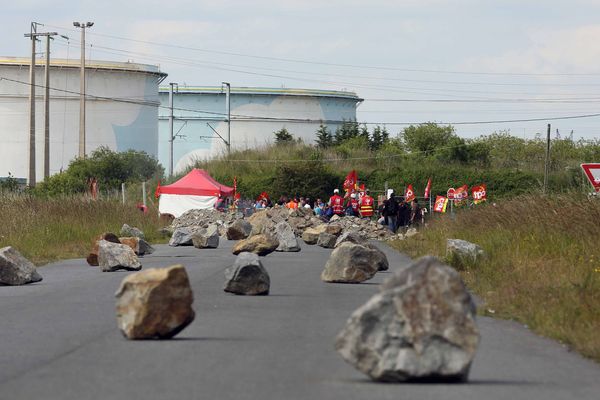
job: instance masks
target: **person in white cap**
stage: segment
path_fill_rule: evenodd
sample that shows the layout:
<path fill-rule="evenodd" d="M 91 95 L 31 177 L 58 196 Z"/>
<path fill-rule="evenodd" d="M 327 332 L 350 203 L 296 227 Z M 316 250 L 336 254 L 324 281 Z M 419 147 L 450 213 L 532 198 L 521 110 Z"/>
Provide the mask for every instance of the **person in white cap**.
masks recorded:
<path fill-rule="evenodd" d="M 343 198 L 339 195 L 339 191 L 337 188 L 333 191 L 334 195 L 329 199 L 329 204 L 332 209 L 334 215 L 336 215 L 343 216 L 344 212 L 343 202 Z"/>
<path fill-rule="evenodd" d="M 350 198 L 347 203 L 346 206 L 346 215 L 351 216 L 358 216 L 359 210 L 359 200 L 358 202 L 356 193 L 351 193 Z"/>

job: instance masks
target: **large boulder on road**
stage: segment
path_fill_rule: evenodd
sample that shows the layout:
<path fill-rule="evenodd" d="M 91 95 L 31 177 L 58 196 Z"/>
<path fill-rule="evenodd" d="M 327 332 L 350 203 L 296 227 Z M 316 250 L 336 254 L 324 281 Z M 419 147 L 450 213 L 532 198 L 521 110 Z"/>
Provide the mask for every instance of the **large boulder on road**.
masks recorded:
<path fill-rule="evenodd" d="M 22 285 L 41 281 L 42 278 L 37 271 L 35 265 L 20 254 L 17 250 L 10 246 L 0 249 L 0 285 Z"/>
<path fill-rule="evenodd" d="M 241 219 L 232 223 L 227 229 L 226 235 L 228 240 L 240 240 L 248 238 L 252 232 L 252 225 L 245 220 Z"/>
<path fill-rule="evenodd" d="M 356 244 L 366 245 L 368 243 L 368 239 L 359 232 L 351 231 L 346 231 L 339 236 L 336 241 L 335 246 L 336 247 L 340 246 L 343 242 L 348 242 Z"/>
<path fill-rule="evenodd" d="M 353 313 L 336 339 L 335 346 L 338 352 L 345 360 L 376 381 L 466 381 L 479 341 L 479 333 L 475 320 L 476 311 L 474 302 L 456 270 L 441 263 L 433 257 L 424 257 L 403 270 L 397 272 L 382 285 L 381 291 Z"/>
<path fill-rule="evenodd" d="M 295 252 L 300 251 L 300 247 L 292 227 L 285 221 L 281 221 L 276 225 L 275 230 L 276 236 L 279 243 L 278 248 L 277 246 L 276 251 L 281 252 Z"/>
<path fill-rule="evenodd" d="M 181 265 L 176 265 L 161 269 L 155 268 L 128 275 L 122 282 L 115 295 L 117 299 L 116 308 L 118 327 L 127 339 L 167 339 L 176 335 L 194 320 L 195 314 L 192 308 L 193 294 L 185 268 Z"/>
<path fill-rule="evenodd" d="M 351 243 L 343 243 L 332 252 L 321 275 L 321 279 L 326 282 L 349 283 L 359 283 L 372 278 L 379 269 L 381 261 L 377 256 L 377 252 L 367 247 Z"/>
<path fill-rule="evenodd" d="M 192 237 L 197 228 L 187 227 L 181 227 L 175 229 L 173 233 L 169 242 L 169 246 L 175 247 L 178 246 L 190 246 L 194 243 Z"/>
<path fill-rule="evenodd" d="M 325 248 L 334 248 L 337 238 L 335 235 L 325 232 L 321 232 L 318 237 L 317 244 L 319 246 Z"/>
<path fill-rule="evenodd" d="M 142 267 L 134 251 L 128 245 L 113 243 L 102 239 L 99 243 L 99 249 L 98 258 L 99 264 L 103 272 L 111 272 L 119 270 L 139 271 Z"/>
<path fill-rule="evenodd" d="M 203 248 L 218 248 L 219 244 L 219 238 L 218 225 L 212 224 L 207 228 L 196 232 L 192 235 L 192 239 L 194 247 L 202 249 Z"/>
<path fill-rule="evenodd" d="M 247 239 L 241 240 L 235 244 L 231 252 L 236 255 L 242 252 L 251 252 L 263 256 L 268 254 L 274 251 L 279 245 L 278 240 L 272 236 L 268 234 L 260 234 L 251 237 Z"/>
<path fill-rule="evenodd" d="M 141 256 L 146 254 L 150 254 L 154 252 L 154 248 L 147 242 L 143 239 L 134 236 L 132 237 L 119 237 L 119 243 L 127 245 L 133 249 L 136 255 Z"/>
<path fill-rule="evenodd" d="M 100 240 L 105 240 L 114 243 L 121 243 L 118 237 L 112 233 L 108 232 L 102 234 L 94 240 L 94 244 L 92 249 L 86 259 L 87 263 L 91 266 L 99 266 L 98 258 L 99 244 Z"/>
<path fill-rule="evenodd" d="M 135 227 L 132 227 L 127 224 L 123 224 L 122 229 L 121 227 L 120 235 L 123 237 L 137 237 L 141 239 L 145 239 L 145 236 L 143 231 Z"/>
<path fill-rule="evenodd" d="M 237 257 L 233 265 L 225 270 L 225 275 L 226 281 L 224 287 L 224 291 L 240 295 L 268 295 L 270 288 L 270 277 L 260 261 L 257 254 L 246 252 L 242 252 Z"/>

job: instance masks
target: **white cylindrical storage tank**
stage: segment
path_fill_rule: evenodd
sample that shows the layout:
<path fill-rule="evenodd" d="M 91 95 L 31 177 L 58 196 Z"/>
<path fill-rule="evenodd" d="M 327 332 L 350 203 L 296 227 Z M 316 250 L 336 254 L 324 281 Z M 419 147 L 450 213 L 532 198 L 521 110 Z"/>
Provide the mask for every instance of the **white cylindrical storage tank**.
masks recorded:
<path fill-rule="evenodd" d="M 307 143 L 313 143 L 321 123 L 327 126 L 332 133 L 345 121 L 356 121 L 356 108 L 362 100 L 354 92 L 302 89 L 245 87 L 232 87 L 230 96 L 231 112 L 231 149 L 253 148 L 273 142 L 275 131 L 285 128 L 296 138 L 301 138 Z M 175 172 L 180 172 L 197 160 L 201 160 L 217 156 L 226 150 L 225 141 L 228 135 L 226 117 L 226 87 L 196 87 L 180 86 L 175 88 L 173 97 L 174 109 L 174 128 L 173 159 Z M 160 87 L 161 108 L 159 114 L 159 162 L 168 169 L 170 147 L 169 142 L 169 87 Z"/>
<path fill-rule="evenodd" d="M 137 150 L 158 157 L 158 86 L 166 76 L 157 66 L 129 63 L 97 61 L 86 61 L 86 155 L 101 146 L 105 146 L 115 151 Z M 25 58 L 0 58 L 0 177 L 10 174 L 18 178 L 27 178 L 29 174 L 29 74 L 30 60 Z M 80 73 L 79 60 L 50 60 L 50 174 L 56 173 L 68 167 L 70 161 L 79 155 Z M 43 180 L 44 153 L 44 60 L 37 60 L 35 70 L 36 99 L 35 103 L 36 127 L 36 181 Z"/>

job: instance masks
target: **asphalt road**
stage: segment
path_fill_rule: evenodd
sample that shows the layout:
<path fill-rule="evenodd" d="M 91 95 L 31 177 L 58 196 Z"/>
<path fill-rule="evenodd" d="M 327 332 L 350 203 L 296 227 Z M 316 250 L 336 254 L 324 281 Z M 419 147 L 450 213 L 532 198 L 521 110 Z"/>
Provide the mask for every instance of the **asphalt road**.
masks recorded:
<path fill-rule="evenodd" d="M 274 253 L 261 259 L 271 276 L 271 295 L 255 297 L 237 296 L 222 292 L 223 270 L 235 260 L 230 251 L 232 243 L 223 242 L 217 250 L 159 246 L 155 254 L 142 258 L 143 268 L 168 266 L 179 262 L 186 266 L 194 291 L 196 320 L 174 339 L 166 341 L 127 341 L 116 327 L 114 293 L 126 272 L 105 273 L 87 265 L 83 259 L 55 263 L 38 269 L 45 279 L 40 283 L 18 287 L 0 286 L 0 399 L 78 399 L 236 399 L 512 399 L 600 399 L 600 366 L 568 351 L 558 343 L 536 336 L 516 323 L 479 318 L 482 341 L 467 384 L 387 384 L 373 383 L 338 356 L 333 347 L 334 338 L 352 312 L 378 290 L 377 285 L 390 273 L 380 273 L 371 281 L 359 285 L 327 284 L 318 278 L 331 250 L 305 245 L 300 253 Z M 401 268 L 410 260 L 384 247 L 393 269 Z"/>

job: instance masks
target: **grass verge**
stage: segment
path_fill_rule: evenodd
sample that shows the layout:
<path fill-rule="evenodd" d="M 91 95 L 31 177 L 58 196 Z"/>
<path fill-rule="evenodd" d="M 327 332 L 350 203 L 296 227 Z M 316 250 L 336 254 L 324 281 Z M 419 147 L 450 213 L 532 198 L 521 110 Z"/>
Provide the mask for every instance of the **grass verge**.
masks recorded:
<path fill-rule="evenodd" d="M 488 205 L 435 219 L 414 238 L 390 243 L 393 247 L 414 257 L 432 254 L 442 258 L 460 271 L 465 282 L 472 291 L 484 299 L 485 305 L 479 313 L 507 319 L 513 319 L 528 325 L 534 332 L 560 341 L 587 357 L 600 361 L 600 253 L 598 242 L 600 235 L 600 200 L 576 195 L 544 196 L 533 195 L 523 196 L 494 206 Z M 489 256 L 475 265 L 459 265 L 444 255 L 447 238 L 463 239 L 481 245 Z"/>
<path fill-rule="evenodd" d="M 151 204 L 147 213 L 145 214 L 136 209 L 134 204 L 123 204 L 117 200 L 92 200 L 79 196 L 45 199 L 22 195 L 0 195 L 0 247 L 12 246 L 37 265 L 43 264 L 61 259 L 86 257 L 90 250 L 94 239 L 103 232 L 112 232 L 118 235 L 124 223 L 141 228 L 149 242 L 161 242 L 166 240 L 157 231 L 162 225 L 155 206 Z"/>

